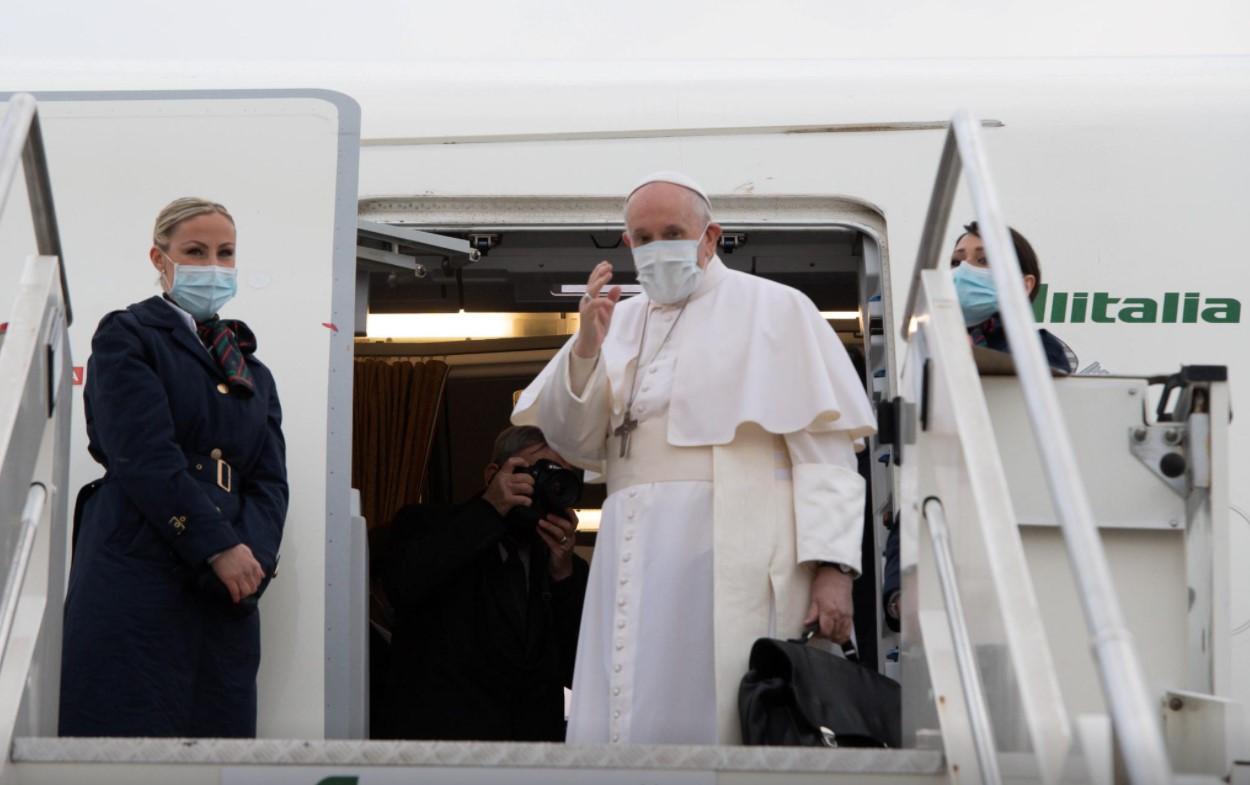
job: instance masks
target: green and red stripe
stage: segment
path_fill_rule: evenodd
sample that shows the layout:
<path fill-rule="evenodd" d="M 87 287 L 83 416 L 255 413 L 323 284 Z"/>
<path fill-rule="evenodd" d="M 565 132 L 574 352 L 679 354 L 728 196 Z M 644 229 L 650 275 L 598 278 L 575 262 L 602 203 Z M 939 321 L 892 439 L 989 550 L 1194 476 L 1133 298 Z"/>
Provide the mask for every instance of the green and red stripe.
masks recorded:
<path fill-rule="evenodd" d="M 211 355 L 225 374 L 228 382 L 233 387 L 254 393 L 255 386 L 251 372 L 247 365 L 246 356 L 253 353 L 257 347 L 254 335 L 244 322 L 237 320 L 223 320 L 215 317 L 210 320 L 197 324 L 197 333 Z"/>

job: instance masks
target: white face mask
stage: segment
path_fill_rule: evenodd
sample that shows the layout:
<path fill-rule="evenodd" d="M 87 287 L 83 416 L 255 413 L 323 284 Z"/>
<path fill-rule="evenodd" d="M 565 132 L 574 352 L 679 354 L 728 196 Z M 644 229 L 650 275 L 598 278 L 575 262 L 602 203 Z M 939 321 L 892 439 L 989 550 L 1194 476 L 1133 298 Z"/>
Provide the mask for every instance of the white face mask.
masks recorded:
<path fill-rule="evenodd" d="M 702 277 L 703 270 L 698 263 L 699 244 L 711 223 L 708 223 L 696 239 L 655 241 L 631 249 L 639 282 L 650 299 L 660 305 L 672 305 L 683 301 L 693 293 Z"/>

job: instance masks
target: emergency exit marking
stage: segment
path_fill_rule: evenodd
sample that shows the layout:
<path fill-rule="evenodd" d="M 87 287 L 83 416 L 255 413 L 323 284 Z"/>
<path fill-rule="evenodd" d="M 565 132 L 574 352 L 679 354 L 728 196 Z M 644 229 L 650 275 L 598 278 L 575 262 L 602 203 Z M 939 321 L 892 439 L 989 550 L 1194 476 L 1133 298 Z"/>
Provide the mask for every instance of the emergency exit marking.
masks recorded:
<path fill-rule="evenodd" d="M 75 366 L 72 368 L 73 376 L 73 380 L 72 382 L 74 386 L 81 386 L 84 382 L 84 366 Z"/>

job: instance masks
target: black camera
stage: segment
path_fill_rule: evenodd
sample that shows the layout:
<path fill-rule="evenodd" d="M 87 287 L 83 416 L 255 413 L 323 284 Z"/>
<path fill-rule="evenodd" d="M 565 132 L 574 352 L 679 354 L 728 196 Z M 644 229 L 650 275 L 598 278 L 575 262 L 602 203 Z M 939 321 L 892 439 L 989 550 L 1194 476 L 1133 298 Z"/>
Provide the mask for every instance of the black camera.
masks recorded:
<path fill-rule="evenodd" d="M 563 516 L 565 511 L 576 507 L 583 488 L 583 482 L 579 472 L 565 468 L 558 463 L 543 459 L 528 467 L 517 467 L 514 472 L 529 474 L 534 480 L 532 503 L 529 507 L 519 507 L 514 509 L 518 515 L 535 522 L 549 514 L 553 513 Z"/>

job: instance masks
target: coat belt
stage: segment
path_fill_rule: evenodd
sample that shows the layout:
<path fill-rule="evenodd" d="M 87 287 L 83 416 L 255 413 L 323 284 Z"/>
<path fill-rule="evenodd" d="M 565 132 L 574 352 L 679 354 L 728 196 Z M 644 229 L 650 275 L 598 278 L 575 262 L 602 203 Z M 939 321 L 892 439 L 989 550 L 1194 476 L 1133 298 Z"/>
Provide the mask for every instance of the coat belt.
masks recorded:
<path fill-rule="evenodd" d="M 215 485 L 222 490 L 228 493 L 239 493 L 238 480 L 231 465 L 223 459 L 202 455 L 187 453 L 188 473 L 200 481 Z"/>

